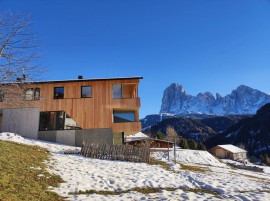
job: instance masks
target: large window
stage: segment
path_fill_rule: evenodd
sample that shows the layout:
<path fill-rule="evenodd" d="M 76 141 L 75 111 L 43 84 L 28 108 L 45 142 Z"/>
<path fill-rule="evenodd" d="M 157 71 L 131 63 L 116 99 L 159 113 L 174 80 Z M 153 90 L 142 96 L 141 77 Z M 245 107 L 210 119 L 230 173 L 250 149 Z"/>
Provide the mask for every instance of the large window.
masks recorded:
<path fill-rule="evenodd" d="M 113 87 L 113 98 L 115 99 L 122 98 L 122 85 L 120 84 L 114 84 Z"/>
<path fill-rule="evenodd" d="M 113 121 L 114 123 L 129 122 L 135 122 L 135 111 L 122 111 L 114 110 L 113 113 Z"/>
<path fill-rule="evenodd" d="M 40 125 L 39 130 L 43 131 L 46 130 L 64 130 L 65 112 L 61 111 L 56 111 L 54 112 L 40 112 Z"/>
<path fill-rule="evenodd" d="M 64 87 L 55 87 L 54 90 L 54 99 L 63 99 L 64 97 Z"/>
<path fill-rule="evenodd" d="M 65 112 L 63 111 L 49 111 L 47 112 L 40 112 L 40 118 L 39 129 L 40 131 L 59 130 L 68 130 L 73 129 L 71 130 L 80 129 L 82 128 Z"/>
<path fill-rule="evenodd" d="M 26 89 L 25 94 L 25 100 L 39 100 L 40 98 L 40 88 L 28 88 L 30 89 Z"/>
<path fill-rule="evenodd" d="M 92 90 L 91 86 L 82 86 L 81 89 L 81 98 L 88 98 L 92 97 Z"/>

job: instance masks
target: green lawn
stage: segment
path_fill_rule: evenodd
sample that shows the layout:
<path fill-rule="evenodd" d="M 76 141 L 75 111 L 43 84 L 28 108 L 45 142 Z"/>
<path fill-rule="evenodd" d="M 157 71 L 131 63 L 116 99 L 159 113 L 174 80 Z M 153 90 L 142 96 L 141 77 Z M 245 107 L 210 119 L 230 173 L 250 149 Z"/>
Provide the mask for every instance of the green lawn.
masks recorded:
<path fill-rule="evenodd" d="M 64 200 L 64 198 L 59 196 L 55 193 L 48 191 L 48 187 L 51 186 L 57 187 L 63 180 L 59 176 L 50 174 L 45 170 L 47 164 L 43 163 L 49 156 L 49 152 L 45 149 L 35 146 L 29 146 L 15 143 L 11 142 L 0 141 L 0 200 Z"/>

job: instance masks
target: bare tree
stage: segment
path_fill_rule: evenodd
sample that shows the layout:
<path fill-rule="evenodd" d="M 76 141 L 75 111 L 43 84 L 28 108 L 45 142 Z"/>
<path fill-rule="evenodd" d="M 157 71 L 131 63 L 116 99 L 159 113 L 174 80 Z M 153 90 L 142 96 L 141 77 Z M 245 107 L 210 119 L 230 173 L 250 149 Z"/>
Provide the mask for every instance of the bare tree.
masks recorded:
<path fill-rule="evenodd" d="M 173 141 L 175 137 L 179 136 L 177 134 L 177 133 L 174 128 L 170 125 L 168 126 L 167 126 L 166 130 L 167 138 Z"/>
<path fill-rule="evenodd" d="M 31 20 L 30 16 L 19 14 L 13 14 L 11 11 L 0 14 L 0 102 L 5 102 L 8 104 L 14 103 L 23 104 L 22 100 L 26 89 L 25 85 L 31 81 L 40 74 L 41 70 L 39 63 L 40 56 L 39 47 L 36 39 L 34 34 L 31 29 Z"/>

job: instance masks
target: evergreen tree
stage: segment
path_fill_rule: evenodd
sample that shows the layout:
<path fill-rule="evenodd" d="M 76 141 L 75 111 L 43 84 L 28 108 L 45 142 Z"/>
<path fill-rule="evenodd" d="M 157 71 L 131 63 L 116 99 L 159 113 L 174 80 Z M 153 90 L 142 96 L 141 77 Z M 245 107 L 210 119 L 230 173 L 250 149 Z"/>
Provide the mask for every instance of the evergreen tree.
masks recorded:
<path fill-rule="evenodd" d="M 190 149 L 195 150 L 197 149 L 197 143 L 192 139 L 190 140 L 188 140 L 188 144 Z"/>
<path fill-rule="evenodd" d="M 162 140 L 166 138 L 164 137 L 167 136 L 163 133 L 159 131 L 157 131 L 156 136 L 157 138 Z"/>
<path fill-rule="evenodd" d="M 205 150 L 203 151 L 207 150 L 205 146 L 202 142 L 200 142 L 197 147 L 198 150 Z"/>
<path fill-rule="evenodd" d="M 181 138 L 179 145 L 182 149 L 189 149 L 189 146 L 187 140 L 185 138 Z"/>

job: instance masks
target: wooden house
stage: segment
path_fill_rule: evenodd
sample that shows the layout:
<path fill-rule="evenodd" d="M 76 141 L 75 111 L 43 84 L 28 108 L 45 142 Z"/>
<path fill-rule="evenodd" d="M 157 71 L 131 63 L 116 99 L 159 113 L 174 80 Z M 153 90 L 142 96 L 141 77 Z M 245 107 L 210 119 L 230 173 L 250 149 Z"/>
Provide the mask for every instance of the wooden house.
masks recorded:
<path fill-rule="evenodd" d="M 14 132 L 29 137 L 74 145 L 79 145 L 85 140 L 96 143 L 113 144 L 122 143 L 121 138 L 122 134 L 129 135 L 137 133 L 141 130 L 141 123 L 139 120 L 140 99 L 138 95 L 138 88 L 141 77 L 106 78 L 102 79 L 84 79 L 81 75 L 75 80 L 44 81 L 8 84 L 0 88 L 0 121 L 1 122 L 0 128 L 2 132 Z M 5 91 L 16 91 L 23 88 L 23 96 L 13 97 L 14 93 L 10 93 Z M 21 99 L 18 101 L 13 101 L 16 99 Z"/>
<path fill-rule="evenodd" d="M 170 141 L 162 140 L 158 139 L 154 139 L 150 138 L 151 139 L 137 139 L 125 142 L 127 143 L 125 144 L 136 146 L 141 146 L 147 143 L 149 143 L 151 149 L 152 148 L 173 148 L 174 143 Z"/>
<path fill-rule="evenodd" d="M 229 144 L 227 145 L 218 145 L 214 147 L 209 150 L 208 151 L 213 155 L 219 158 L 224 159 L 239 160 L 243 160 L 247 158 L 247 151 L 239 148 L 233 145 Z"/>

